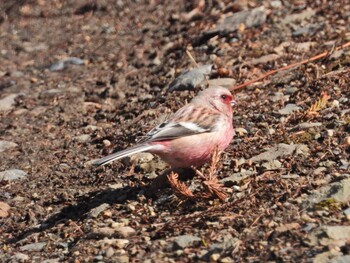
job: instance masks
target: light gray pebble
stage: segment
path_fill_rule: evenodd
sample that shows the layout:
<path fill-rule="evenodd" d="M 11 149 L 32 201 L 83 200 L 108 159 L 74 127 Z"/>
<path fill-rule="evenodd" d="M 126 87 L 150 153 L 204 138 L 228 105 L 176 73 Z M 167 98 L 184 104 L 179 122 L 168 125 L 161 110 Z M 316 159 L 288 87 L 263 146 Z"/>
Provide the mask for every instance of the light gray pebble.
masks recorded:
<path fill-rule="evenodd" d="M 5 181 L 10 181 L 23 179 L 27 177 L 28 175 L 27 173 L 21 170 L 17 169 L 12 169 L 8 170 L 5 171 L 1 172 L 0 173 L 0 181 L 7 180 Z"/>
<path fill-rule="evenodd" d="M 43 250 L 46 245 L 46 242 L 36 242 L 38 243 L 33 243 L 22 246 L 20 248 L 21 251 L 33 251 L 38 252 Z"/>
<path fill-rule="evenodd" d="M 18 146 L 19 145 L 13 142 L 2 140 L 0 140 L 0 152 L 2 152 L 9 149 L 14 148 Z"/>
<path fill-rule="evenodd" d="M 179 249 L 183 249 L 187 247 L 192 246 L 196 243 L 201 242 L 201 240 L 199 237 L 191 235 L 182 235 L 176 237 L 173 242 L 173 249 L 175 250 Z"/>

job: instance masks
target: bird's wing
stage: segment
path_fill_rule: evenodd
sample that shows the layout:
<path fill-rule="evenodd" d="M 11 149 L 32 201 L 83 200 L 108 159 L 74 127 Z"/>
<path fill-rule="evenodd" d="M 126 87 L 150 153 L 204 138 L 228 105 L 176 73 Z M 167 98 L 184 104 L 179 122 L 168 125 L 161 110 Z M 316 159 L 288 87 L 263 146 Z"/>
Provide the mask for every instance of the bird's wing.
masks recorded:
<path fill-rule="evenodd" d="M 156 127 L 147 133 L 145 137 L 141 142 L 150 142 L 167 140 L 171 140 L 185 136 L 189 136 L 202 133 L 206 133 L 214 131 L 218 128 L 218 124 L 222 116 L 217 112 L 204 107 L 193 106 L 189 104 L 178 111 L 174 114 L 167 120 Z"/>

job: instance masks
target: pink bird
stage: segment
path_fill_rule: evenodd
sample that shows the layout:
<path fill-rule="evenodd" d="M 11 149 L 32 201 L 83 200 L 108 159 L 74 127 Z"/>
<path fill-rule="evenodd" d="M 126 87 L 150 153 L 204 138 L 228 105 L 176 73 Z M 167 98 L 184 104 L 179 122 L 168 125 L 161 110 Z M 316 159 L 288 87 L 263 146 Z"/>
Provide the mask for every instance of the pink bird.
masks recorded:
<path fill-rule="evenodd" d="M 173 114 L 164 122 L 154 128 L 146 134 L 145 139 L 141 141 L 135 146 L 112 154 L 95 161 L 94 165 L 104 165 L 111 162 L 136 153 L 145 152 L 156 154 L 173 167 L 182 168 L 188 168 L 194 166 L 199 166 L 209 161 L 216 148 L 220 151 L 225 150 L 233 138 L 232 113 L 232 105 L 236 105 L 232 95 L 227 88 L 219 87 L 211 87 L 199 92 L 197 96 L 193 98 L 191 102 L 183 107 Z"/>

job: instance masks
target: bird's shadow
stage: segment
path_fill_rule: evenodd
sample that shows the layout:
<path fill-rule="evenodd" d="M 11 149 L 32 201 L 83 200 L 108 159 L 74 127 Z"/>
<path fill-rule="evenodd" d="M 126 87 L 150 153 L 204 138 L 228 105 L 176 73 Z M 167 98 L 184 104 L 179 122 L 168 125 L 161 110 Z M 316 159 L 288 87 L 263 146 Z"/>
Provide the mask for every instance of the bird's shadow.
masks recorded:
<path fill-rule="evenodd" d="M 6 241 L 7 244 L 16 243 L 35 233 L 39 233 L 52 228 L 59 223 L 66 222 L 70 220 L 77 222 L 85 219 L 90 216 L 89 212 L 103 204 L 107 204 L 111 205 L 124 203 L 129 200 L 136 200 L 138 194 L 143 193 L 148 198 L 153 198 L 157 196 L 157 191 L 168 186 L 167 179 L 167 175 L 172 171 L 180 172 L 180 179 L 191 178 L 195 175 L 193 169 L 182 169 L 178 170 L 172 169 L 167 169 L 160 175 L 149 185 L 132 187 L 128 186 L 117 189 L 108 188 L 104 190 L 94 191 L 82 196 L 78 197 L 75 204 L 69 205 L 62 208 L 60 212 L 54 214 L 39 224 L 39 226 L 34 227 L 22 232 L 16 236 Z M 47 204 L 48 206 L 53 204 Z"/>
<path fill-rule="evenodd" d="M 59 212 L 51 216 L 47 219 L 40 223 L 40 225 L 29 229 L 10 239 L 5 243 L 16 243 L 35 233 L 42 232 L 53 227 L 59 223 L 66 222 L 70 220 L 74 221 L 78 221 L 83 220 L 90 216 L 89 212 L 93 209 L 98 207 L 103 204 L 107 204 L 112 205 L 118 203 L 124 203 L 128 200 L 132 200 L 136 199 L 138 193 L 147 187 L 133 187 L 128 186 L 118 189 L 113 189 L 109 188 L 104 190 L 95 191 L 79 197 L 78 198 L 75 204 L 70 205 L 66 206 Z"/>

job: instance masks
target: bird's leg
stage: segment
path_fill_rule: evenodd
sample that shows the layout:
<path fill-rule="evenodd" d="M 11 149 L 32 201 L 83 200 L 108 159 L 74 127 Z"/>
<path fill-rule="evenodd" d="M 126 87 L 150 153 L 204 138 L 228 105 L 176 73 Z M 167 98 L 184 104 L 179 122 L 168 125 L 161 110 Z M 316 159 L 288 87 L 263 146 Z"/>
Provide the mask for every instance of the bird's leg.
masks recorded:
<path fill-rule="evenodd" d="M 203 186 L 207 192 L 204 196 L 205 198 L 210 197 L 218 198 L 223 201 L 227 198 L 227 195 L 224 190 L 223 187 L 222 183 L 220 183 L 217 177 L 217 167 L 220 160 L 220 157 L 221 153 L 218 149 L 218 147 L 217 146 L 215 150 L 213 153 L 210 165 L 209 167 L 206 171 L 202 172 L 196 169 L 195 170 L 196 174 L 203 180 L 202 185 L 203 183 Z"/>

